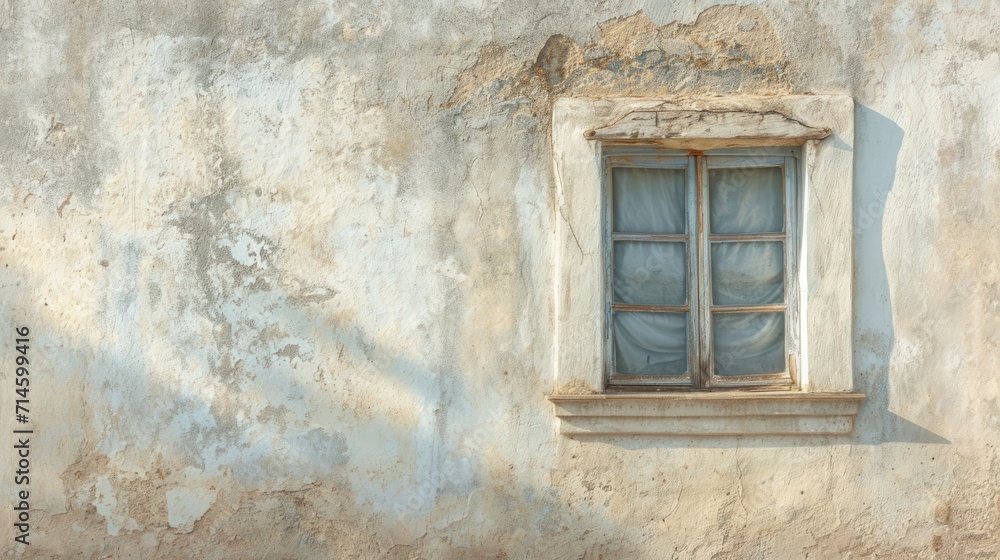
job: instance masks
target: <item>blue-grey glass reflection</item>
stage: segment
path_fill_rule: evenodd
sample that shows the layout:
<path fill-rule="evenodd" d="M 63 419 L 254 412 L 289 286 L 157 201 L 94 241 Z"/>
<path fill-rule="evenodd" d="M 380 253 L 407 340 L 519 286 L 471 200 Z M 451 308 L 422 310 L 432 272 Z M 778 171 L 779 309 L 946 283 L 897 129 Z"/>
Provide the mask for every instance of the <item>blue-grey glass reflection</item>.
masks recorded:
<path fill-rule="evenodd" d="M 614 322 L 615 372 L 622 374 L 632 374 L 678 376 L 686 375 L 687 368 L 687 313 L 660 313 L 614 312 Z"/>
<path fill-rule="evenodd" d="M 614 298 L 616 303 L 654 305 L 683 305 L 686 300 L 686 287 L 685 243 L 671 242 L 647 242 L 619 241 L 614 244 Z"/>
<path fill-rule="evenodd" d="M 781 373 L 785 371 L 785 328 L 784 313 L 778 312 L 766 313 L 716 313 L 712 315 L 713 322 L 714 374 L 720 376 L 737 376 Z"/>
<path fill-rule="evenodd" d="M 711 263 L 712 303 L 716 305 L 745 305 L 782 303 L 784 296 L 783 242 L 729 242 L 712 244 Z"/>
<path fill-rule="evenodd" d="M 686 230 L 686 172 L 682 169 L 614 167 L 612 171 L 613 203 L 612 229 L 616 232 L 662 234 L 683 234 Z"/>
<path fill-rule="evenodd" d="M 784 231 L 784 195 L 782 169 L 777 167 L 764 167 L 760 168 L 729 168 L 709 170 L 709 188 L 710 232 L 720 234 L 755 233 L 775 233 Z"/>

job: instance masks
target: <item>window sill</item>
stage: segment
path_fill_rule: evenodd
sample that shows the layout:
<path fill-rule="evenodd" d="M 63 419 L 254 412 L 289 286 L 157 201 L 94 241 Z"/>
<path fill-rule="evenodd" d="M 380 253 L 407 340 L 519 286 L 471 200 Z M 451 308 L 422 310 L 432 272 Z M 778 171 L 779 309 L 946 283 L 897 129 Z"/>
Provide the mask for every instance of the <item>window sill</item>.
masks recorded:
<path fill-rule="evenodd" d="M 560 420 L 560 433 L 569 437 L 616 435 L 684 436 L 828 435 L 847 435 L 853 432 L 855 418 L 864 395 L 855 393 L 752 392 L 699 392 L 693 393 L 554 395 L 547 396 Z"/>

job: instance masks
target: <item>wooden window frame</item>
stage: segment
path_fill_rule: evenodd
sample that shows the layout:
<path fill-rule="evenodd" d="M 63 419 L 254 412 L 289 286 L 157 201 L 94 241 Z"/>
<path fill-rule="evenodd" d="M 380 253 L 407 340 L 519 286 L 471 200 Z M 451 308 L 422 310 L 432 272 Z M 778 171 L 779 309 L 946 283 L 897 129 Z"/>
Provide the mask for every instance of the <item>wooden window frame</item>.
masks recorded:
<path fill-rule="evenodd" d="M 799 346 L 797 241 L 799 237 L 797 228 L 798 170 L 801 157 L 798 149 L 730 149 L 682 152 L 655 150 L 633 150 L 608 149 L 602 156 L 602 190 L 604 210 L 602 216 L 604 266 L 605 360 L 605 388 L 611 392 L 627 391 L 789 390 L 797 388 L 795 367 Z M 782 170 L 784 220 L 782 233 L 712 234 L 709 230 L 709 170 L 727 168 L 775 168 Z M 613 232 L 614 205 L 612 171 L 616 167 L 668 169 L 684 169 L 686 186 L 685 233 L 669 235 Z M 616 373 L 613 315 L 615 311 L 688 313 L 688 369 L 683 377 Z M 675 306 L 622 304 L 614 302 L 614 241 L 631 241 L 684 243 L 687 280 L 685 305 Z M 712 283 L 710 253 L 713 244 L 736 241 L 780 241 L 783 246 L 783 303 L 758 305 L 712 305 L 711 300 Z M 712 319 L 716 313 L 779 312 L 784 313 L 785 335 L 785 364 L 782 372 L 744 376 L 719 376 L 714 373 L 715 368 Z"/>

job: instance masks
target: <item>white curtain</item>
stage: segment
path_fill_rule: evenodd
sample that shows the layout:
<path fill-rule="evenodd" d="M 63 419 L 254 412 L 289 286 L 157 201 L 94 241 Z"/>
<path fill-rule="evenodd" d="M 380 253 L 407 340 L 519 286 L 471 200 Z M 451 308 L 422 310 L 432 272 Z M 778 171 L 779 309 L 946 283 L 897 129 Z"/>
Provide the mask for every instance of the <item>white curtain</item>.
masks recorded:
<path fill-rule="evenodd" d="M 785 371 L 785 330 L 784 313 L 778 312 L 767 313 L 713 313 L 714 373 L 721 376 L 778 373 Z"/>
<path fill-rule="evenodd" d="M 709 169 L 709 211 L 711 233 L 772 233 L 784 231 L 784 195 L 780 168 Z M 686 232 L 685 173 L 682 169 L 613 168 L 613 231 L 635 233 L 682 233 Z M 780 303 L 784 301 L 784 246 L 780 240 L 711 243 L 712 305 L 747 305 Z M 617 241 L 614 246 L 614 299 L 615 303 L 655 305 L 682 305 L 687 302 L 686 244 L 673 242 Z M 687 313 L 614 312 L 615 370 L 623 374 L 684 375 L 688 365 L 688 344 Z M 784 312 L 712 314 L 715 373 L 720 376 L 777 373 L 785 371 L 785 327 Z"/>
<path fill-rule="evenodd" d="M 780 232 L 784 231 L 784 201 L 781 169 L 774 167 L 764 168 L 743 168 L 709 169 L 710 233 L 731 234 L 741 233 Z"/>
<path fill-rule="evenodd" d="M 716 305 L 745 305 L 781 303 L 784 298 L 784 271 L 783 264 L 784 248 L 782 242 L 769 241 L 755 242 L 735 242 L 713 243 L 711 255 L 712 275 L 712 303 Z"/>
<path fill-rule="evenodd" d="M 661 234 L 677 234 L 686 232 L 686 201 L 685 169 L 668 169 L 615 167 L 612 172 L 613 202 L 612 229 L 617 232 Z"/>
<path fill-rule="evenodd" d="M 687 372 L 687 313 L 660 313 L 614 312 L 614 338 L 616 353 L 615 371 L 624 374 L 683 375 Z"/>
<path fill-rule="evenodd" d="M 683 305 L 686 301 L 686 284 L 685 243 L 679 243 L 618 241 L 614 246 L 614 294 L 616 303 L 655 305 Z"/>
<path fill-rule="evenodd" d="M 612 228 L 616 233 L 679 234 L 686 232 L 686 171 L 679 169 L 630 168 L 618 167 L 612 170 L 613 204 Z M 669 375 L 679 376 L 687 373 L 687 313 L 658 313 L 614 312 L 615 371 L 624 374 Z M 685 243 L 621 241 L 614 244 L 614 300 L 618 303 L 654 305 L 683 305 L 686 301 Z"/>

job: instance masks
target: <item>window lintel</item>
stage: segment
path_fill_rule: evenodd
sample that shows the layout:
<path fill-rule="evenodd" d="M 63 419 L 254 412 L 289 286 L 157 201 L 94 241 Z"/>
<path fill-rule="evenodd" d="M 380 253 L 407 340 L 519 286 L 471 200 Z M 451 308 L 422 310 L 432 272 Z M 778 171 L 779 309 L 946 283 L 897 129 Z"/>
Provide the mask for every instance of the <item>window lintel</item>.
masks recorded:
<path fill-rule="evenodd" d="M 778 146 L 799 146 L 810 140 L 822 140 L 831 134 L 831 128 L 810 126 L 776 111 L 753 112 L 749 111 L 728 111 L 651 109 L 630 112 L 622 118 L 610 124 L 583 132 L 585 138 L 609 144 L 627 144 L 636 143 L 651 144 L 666 148 L 707 150 L 721 148 Z"/>

